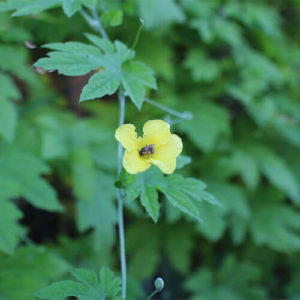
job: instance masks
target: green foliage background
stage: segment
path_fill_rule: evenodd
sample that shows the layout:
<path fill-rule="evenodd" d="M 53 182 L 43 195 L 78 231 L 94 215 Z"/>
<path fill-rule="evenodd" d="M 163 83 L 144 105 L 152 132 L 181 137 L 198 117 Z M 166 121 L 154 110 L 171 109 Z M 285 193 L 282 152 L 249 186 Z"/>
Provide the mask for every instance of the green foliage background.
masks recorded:
<path fill-rule="evenodd" d="M 26 40 L 38 45 L 76 41 L 91 45 L 85 33 L 94 33 L 78 12 L 83 4 L 87 9 L 96 3 L 92 0 L 25 0 L 0 1 L 0 293 L 0 300 L 34 299 L 35 293 L 52 282 L 70 278 L 68 271 L 81 283 L 61 281 L 70 289 L 83 283 L 97 285 L 99 280 L 95 272 L 85 273 L 72 267 L 86 268 L 97 271 L 105 265 L 119 273 L 119 252 L 116 226 L 117 216 L 115 199 L 116 147 L 114 132 L 117 127 L 118 109 L 116 90 L 119 85 L 123 85 L 133 103 L 127 100 L 126 121 L 140 128 L 148 119 L 164 119 L 171 123 L 173 130 L 183 138 L 184 152 L 175 175 L 167 179 L 153 169 L 147 176 L 146 185 L 129 185 L 125 205 L 126 248 L 128 260 L 128 299 L 144 299 L 152 292 L 154 279 L 159 276 L 165 280 L 165 288 L 156 299 L 300 299 L 300 151 L 300 49 L 299 30 L 300 4 L 298 0 L 271 1 L 247 0 L 155 0 L 97 1 L 101 18 L 110 36 L 130 46 L 135 38 L 141 17 L 144 21 L 144 29 L 136 49 L 134 64 L 124 65 L 134 55 L 123 45 L 114 43 L 117 50 L 100 50 L 92 47 L 49 45 L 55 61 L 45 59 L 48 49 L 23 45 Z M 90 71 L 101 67 L 106 63 L 108 67 L 92 76 L 98 80 L 115 79 L 109 86 L 93 87 L 81 94 L 81 100 L 103 97 L 99 100 L 78 103 L 83 86 L 87 83 Z M 146 102 L 142 106 L 145 94 L 155 101 L 181 112 L 192 112 L 193 120 L 177 119 Z M 107 269 L 101 269 L 99 290 L 110 298 L 118 293 L 119 281 L 114 281 L 115 286 L 107 287 L 113 276 Z M 159 203 L 150 210 L 145 203 L 159 185 Z M 69 77 L 41 71 L 40 66 L 47 70 L 56 69 L 64 75 L 84 75 L 79 77 Z M 189 196 L 196 200 L 192 208 L 178 205 L 181 200 L 189 201 Z M 96 61 L 104 53 L 113 58 L 111 65 L 107 60 Z M 106 73 L 113 66 L 123 73 Z M 204 190 L 205 184 L 189 177 L 199 178 L 206 183 L 208 193 Z M 148 214 L 137 198 L 140 194 Z M 92 57 L 87 63 L 80 54 Z M 37 69 L 31 66 L 41 57 Z"/>

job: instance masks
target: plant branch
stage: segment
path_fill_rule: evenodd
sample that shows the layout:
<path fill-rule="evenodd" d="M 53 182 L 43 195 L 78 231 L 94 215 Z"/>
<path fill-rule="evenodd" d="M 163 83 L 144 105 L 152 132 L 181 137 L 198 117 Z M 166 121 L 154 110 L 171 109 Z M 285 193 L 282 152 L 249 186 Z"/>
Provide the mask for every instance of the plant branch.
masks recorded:
<path fill-rule="evenodd" d="M 119 241 L 120 243 L 120 259 L 121 263 L 122 283 L 122 297 L 126 300 L 126 263 L 125 240 L 124 227 L 123 204 L 123 189 L 117 189 L 118 214 Z M 119 113 L 119 126 L 122 126 L 124 124 L 125 114 L 125 94 L 121 91 L 119 91 L 119 104 L 120 108 Z M 122 158 L 123 154 L 122 145 L 118 142 L 118 159 L 117 174 L 117 178 L 119 177 L 122 169 Z"/>
<path fill-rule="evenodd" d="M 96 31 L 100 33 L 101 36 L 105 39 L 109 39 L 107 34 L 101 22 L 101 20 L 96 9 L 92 10 L 91 11 L 91 12 L 93 16 L 92 18 L 84 9 L 81 9 L 80 12 L 83 17 L 89 25 L 91 27 Z"/>
<path fill-rule="evenodd" d="M 189 120 L 193 119 L 193 116 L 191 112 L 185 112 L 181 113 L 176 111 L 161 104 L 150 99 L 146 98 L 145 97 L 145 102 L 146 102 L 170 114 L 180 118 L 182 119 Z"/>

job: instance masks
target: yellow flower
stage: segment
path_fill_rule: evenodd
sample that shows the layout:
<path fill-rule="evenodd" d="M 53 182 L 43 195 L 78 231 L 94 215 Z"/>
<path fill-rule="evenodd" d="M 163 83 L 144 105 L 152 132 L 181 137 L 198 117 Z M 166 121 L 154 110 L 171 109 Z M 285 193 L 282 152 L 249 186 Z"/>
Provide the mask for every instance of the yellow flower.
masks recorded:
<path fill-rule="evenodd" d="M 135 126 L 131 124 L 124 124 L 117 129 L 115 133 L 115 137 L 122 145 L 126 150 L 123 157 L 123 165 L 127 172 L 131 174 L 136 174 L 145 171 L 153 164 L 160 168 L 163 173 L 168 174 L 173 173 L 176 167 L 176 157 L 182 152 L 182 140 L 176 135 L 171 133 L 169 124 L 161 120 L 150 120 L 145 123 L 143 129 L 143 137 L 137 137 L 137 134 L 135 130 Z"/>

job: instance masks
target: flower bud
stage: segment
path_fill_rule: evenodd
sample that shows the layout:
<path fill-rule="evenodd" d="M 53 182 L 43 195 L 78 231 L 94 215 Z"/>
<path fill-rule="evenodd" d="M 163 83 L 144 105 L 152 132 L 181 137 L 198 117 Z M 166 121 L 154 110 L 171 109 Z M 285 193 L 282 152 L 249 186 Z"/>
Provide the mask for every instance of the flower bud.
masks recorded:
<path fill-rule="evenodd" d="M 164 280 L 162 278 L 158 277 L 155 281 L 154 284 L 157 291 L 159 291 L 163 290 L 164 286 Z"/>

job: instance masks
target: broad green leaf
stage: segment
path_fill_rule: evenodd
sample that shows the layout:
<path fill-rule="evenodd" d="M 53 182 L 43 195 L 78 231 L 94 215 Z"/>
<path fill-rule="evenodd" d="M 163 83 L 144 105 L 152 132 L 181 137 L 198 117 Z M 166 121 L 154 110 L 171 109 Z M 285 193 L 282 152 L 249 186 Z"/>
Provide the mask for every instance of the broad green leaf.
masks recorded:
<path fill-rule="evenodd" d="M 22 218 L 23 214 L 13 203 L 5 199 L 0 199 L 0 250 L 8 254 L 12 254 L 14 250 L 20 239 L 20 235 L 23 231 L 21 226 L 17 221 Z"/>
<path fill-rule="evenodd" d="M 123 12 L 120 10 L 114 10 L 112 11 L 104 12 L 101 17 L 101 19 L 103 23 L 104 26 L 111 26 L 113 27 L 121 25 L 123 20 Z"/>
<path fill-rule="evenodd" d="M 91 42 L 107 54 L 112 53 L 114 52 L 115 48 L 114 49 L 114 44 L 110 41 L 106 39 L 101 38 L 98 36 L 91 34 L 86 33 L 85 35 L 90 42 Z"/>
<path fill-rule="evenodd" d="M 94 8 L 96 6 L 97 0 L 62 0 L 62 7 L 65 14 L 69 17 L 70 17 L 82 8 L 83 4 L 84 5 L 90 8 Z"/>
<path fill-rule="evenodd" d="M 40 113 L 34 120 L 34 125 L 39 131 L 41 138 L 41 152 L 42 158 L 48 160 L 52 160 L 60 158 L 65 158 L 69 153 L 69 146 L 67 136 L 68 132 L 66 130 L 66 124 L 62 121 L 60 117 L 53 112 L 48 112 L 44 114 Z"/>
<path fill-rule="evenodd" d="M 0 26 L 0 37 L 1 41 L 6 42 L 20 42 L 32 40 L 32 36 L 30 32 L 25 28 L 21 27 L 17 24 L 15 23 L 15 19 L 10 17 L 9 14 L 1 13 Z M 1 10 L 1 6 L 3 3 L 1 1 L 0 6 L 0 12 Z M 6 29 L 9 27 L 9 30 Z"/>
<path fill-rule="evenodd" d="M 164 244 L 168 259 L 172 264 L 180 273 L 187 274 L 190 268 L 192 260 L 191 255 L 195 242 L 193 233 L 189 225 L 185 226 L 183 224 L 171 226 L 166 228 L 166 236 Z"/>
<path fill-rule="evenodd" d="M 5 148 L 0 150 L 0 167 L 2 171 L 0 175 L 0 189 L 10 195 L 10 197 L 18 197 L 22 196 L 33 205 L 39 208 L 51 211 L 62 211 L 62 207 L 58 202 L 55 190 L 46 181 L 39 176 L 49 171 L 49 167 L 36 157 L 24 153 L 15 149 Z"/>
<path fill-rule="evenodd" d="M 121 281 L 119 277 L 115 277 L 114 273 L 112 271 L 105 267 L 103 267 L 100 271 L 100 283 L 101 281 L 100 289 L 101 293 L 106 297 L 114 297 L 118 295 L 120 293 L 121 289 Z"/>
<path fill-rule="evenodd" d="M 158 198 L 158 194 L 155 188 L 154 187 L 144 186 L 144 187 L 141 193 L 141 202 L 142 204 L 145 208 L 150 217 L 152 218 L 154 222 L 157 222 L 159 214 L 159 207 Z"/>
<path fill-rule="evenodd" d="M 14 104 L 11 102 L 7 100 L 3 99 L 0 98 L 0 136 L 1 136 L 8 142 L 12 142 L 14 138 L 15 133 L 15 129 L 17 121 L 17 112 Z"/>
<path fill-rule="evenodd" d="M 144 100 L 145 94 L 145 86 L 155 89 L 157 88 L 155 80 L 153 76 L 153 72 L 150 68 L 143 64 L 139 62 L 130 62 L 124 69 L 122 73 L 122 82 L 124 86 L 125 90 L 128 94 L 130 98 L 137 107 L 139 109 L 141 109 Z"/>
<path fill-rule="evenodd" d="M 37 80 L 35 75 L 28 65 L 28 55 L 24 47 L 20 47 L 8 45 L 0 45 L 0 69 L 3 71 L 12 73 L 15 76 L 23 80 L 31 85 L 37 86 L 38 84 Z M 3 89 L 6 90 L 6 88 Z"/>
<path fill-rule="evenodd" d="M 88 203 L 92 203 L 95 196 L 97 175 L 95 167 L 93 160 L 92 155 L 88 149 L 76 149 L 72 156 L 72 165 L 73 179 L 74 191 L 76 198 L 80 201 L 84 201 Z"/>
<path fill-rule="evenodd" d="M 91 228 L 94 228 L 95 234 L 94 248 L 98 250 L 100 249 L 108 256 L 115 239 L 115 230 L 114 228 L 117 221 L 117 215 L 116 208 L 113 202 L 115 195 L 115 189 L 113 188 L 114 178 L 111 176 L 98 171 L 96 174 L 95 186 L 93 189 L 95 192 L 91 202 L 78 201 L 76 205 L 77 215 L 77 224 L 80 231 L 83 232 Z"/>
<path fill-rule="evenodd" d="M 92 99 L 104 97 L 102 96 L 106 95 L 110 95 L 114 94 L 117 90 L 120 84 L 120 79 L 121 79 L 119 75 L 105 70 L 100 70 L 99 72 L 91 77 L 88 83 L 83 89 L 80 98 L 80 102 Z"/>
<path fill-rule="evenodd" d="M 278 251 L 287 252 L 293 252 L 300 249 L 300 237 L 299 233 L 300 225 L 300 213 L 292 207 L 285 204 L 282 200 L 282 195 L 275 190 L 270 188 L 260 188 L 253 196 L 253 216 L 249 225 L 251 234 L 254 241 L 257 245 L 266 245 Z"/>
<path fill-rule="evenodd" d="M 89 286 L 97 286 L 98 282 L 98 280 L 96 272 L 92 270 L 82 269 L 78 269 L 72 269 L 70 272 L 72 275 L 74 277 L 79 281 Z"/>
<path fill-rule="evenodd" d="M 204 268 L 200 269 L 185 281 L 185 288 L 192 293 L 191 299 L 204 299 L 235 299 L 233 300 L 242 299 L 266 299 L 267 295 L 265 289 L 260 284 L 261 272 L 257 265 L 250 262 L 237 261 L 233 256 L 227 256 L 223 262 L 221 268 L 217 269 L 212 269 Z"/>
<path fill-rule="evenodd" d="M 176 165 L 176 169 L 180 169 L 187 165 L 191 163 L 192 159 L 190 158 L 192 157 L 181 155 L 178 157 L 177 158 Z"/>
<path fill-rule="evenodd" d="M 35 297 L 42 299 L 59 300 L 64 299 L 71 296 L 76 297 L 80 299 L 91 299 L 95 300 L 100 298 L 90 292 L 88 287 L 81 283 L 70 280 L 64 280 L 66 281 L 62 281 L 54 283 L 44 288 L 36 293 L 35 292 Z"/>
<path fill-rule="evenodd" d="M 82 0 L 63 0 L 62 6 L 65 14 L 69 17 L 70 17 L 77 12 L 81 8 L 81 4 Z"/>
<path fill-rule="evenodd" d="M 10 300 L 21 299 L 34 299 L 34 293 L 52 281 L 62 277 L 70 268 L 69 264 L 58 256 L 53 254 L 41 247 L 28 246 L 24 246 L 16 249 L 14 256 L 10 257 L 6 255 L 0 255 L 0 299 Z"/>
<path fill-rule="evenodd" d="M 163 2 L 158 0 L 138 0 L 139 6 L 140 15 L 145 22 L 145 26 L 147 29 L 160 28 L 160 29 L 174 23 L 181 23 L 185 20 L 185 16 L 179 5 L 173 0 L 164 0 Z"/>
<path fill-rule="evenodd" d="M 194 178 L 185 178 L 180 175 L 170 175 L 166 177 L 155 167 L 152 167 L 141 175 L 136 175 L 134 183 L 125 184 L 125 192 L 128 201 L 132 201 L 140 195 L 141 197 L 141 202 L 145 207 L 147 212 L 156 223 L 159 212 L 159 205 L 157 199 L 157 189 L 165 195 L 167 199 L 173 206 L 178 208 L 187 214 L 201 221 L 198 208 L 195 205 L 193 201 L 195 200 L 199 202 L 203 200 L 215 205 L 220 205 L 217 199 L 209 193 L 205 191 L 206 185 L 201 181 Z"/>
<path fill-rule="evenodd" d="M 142 204 L 145 208 L 148 214 L 153 220 L 155 222 L 157 222 L 159 214 L 159 210 L 158 195 L 156 190 L 160 185 L 165 185 L 164 178 L 160 171 L 156 168 L 151 168 L 150 170 L 144 173 L 136 175 L 133 182 L 130 182 L 125 185 L 125 189 L 126 197 L 129 202 L 135 199 L 140 195 L 140 200 Z"/>
<path fill-rule="evenodd" d="M 60 4 L 62 0 L 25 0 L 21 1 L 15 0 L 8 0 L 4 3 L 0 3 L 0 11 L 9 11 L 14 10 L 15 12 L 11 15 L 14 16 L 19 16 L 32 14 L 36 14 L 55 6 L 58 4 Z"/>
<path fill-rule="evenodd" d="M 214 80 L 220 75 L 221 69 L 221 64 L 216 61 L 206 56 L 204 52 L 203 52 L 199 49 L 192 49 L 188 54 L 184 62 L 184 66 L 191 71 L 193 80 L 197 82 L 202 81 L 206 82 L 210 82 Z"/>
<path fill-rule="evenodd" d="M 187 134 L 190 139 L 201 149 L 208 152 L 215 148 L 221 136 L 228 136 L 230 132 L 229 119 L 228 113 L 224 108 L 219 105 L 204 101 L 201 101 L 201 96 L 198 97 L 200 98 L 194 99 L 195 103 L 191 105 L 184 103 L 184 109 L 189 110 L 193 112 L 193 119 L 179 124 L 178 127 Z"/>
<path fill-rule="evenodd" d="M 20 97 L 20 93 L 18 89 L 13 82 L 13 80 L 7 75 L 3 73 L 0 73 L 0 84 L 1 88 L 0 93 L 0 98 L 2 102 L 2 99 L 9 99 L 18 100 Z"/>
<path fill-rule="evenodd" d="M 174 207 L 176 207 L 183 211 L 185 213 L 191 216 L 199 221 L 201 221 L 201 219 L 199 215 L 199 211 L 198 209 L 190 198 L 185 194 L 179 190 L 174 187 L 169 187 L 163 191 L 166 197 Z"/>
<path fill-rule="evenodd" d="M 44 47 L 54 50 L 48 53 L 48 57 L 42 58 L 35 63 L 35 66 L 48 70 L 57 70 L 62 74 L 72 76 L 84 75 L 96 69 L 96 74 L 92 75 L 88 83 L 83 89 L 80 99 L 80 101 L 84 101 L 102 97 L 106 95 L 110 95 L 114 94 L 122 83 L 129 97 L 140 110 L 143 103 L 145 95 L 145 87 L 156 89 L 156 83 L 151 69 L 145 65 L 139 62 L 131 61 L 134 56 L 134 52 L 121 42 L 117 41 L 113 44 L 109 41 L 87 33 L 87 37 L 95 46 L 77 42 L 57 43 L 44 45 Z"/>
<path fill-rule="evenodd" d="M 79 269 L 71 270 L 72 275 L 79 281 L 67 280 L 53 283 L 37 292 L 35 296 L 42 299 L 57 300 L 64 299 L 67 297 L 77 297 L 83 300 L 104 300 L 112 297 L 113 300 L 118 298 L 114 296 L 117 296 L 120 292 L 120 284 L 121 282 L 119 278 L 115 277 L 113 273 L 109 270 L 103 267 L 100 272 L 100 284 L 96 272 L 90 270 L 84 269 Z"/>
<path fill-rule="evenodd" d="M 139 280 L 149 278 L 155 271 L 160 261 L 160 250 L 159 224 L 153 224 L 153 222 L 138 221 L 127 226 L 125 235 L 126 237 L 126 251 L 130 254 L 130 258 L 128 266 L 128 273 L 136 278 L 141 279 Z M 140 267 L 142 264 L 143 268 Z"/>
<path fill-rule="evenodd" d="M 34 65 L 34 66 L 42 68 L 49 71 L 56 70 L 61 74 L 72 76 L 77 76 L 86 74 L 93 70 L 98 68 L 103 65 L 103 56 L 101 52 L 97 47 L 77 42 L 69 42 L 65 43 L 57 43 L 44 45 L 44 47 L 57 51 L 49 52 L 48 55 L 49 57 L 39 59 Z"/>
<path fill-rule="evenodd" d="M 249 156 L 254 158 L 256 161 L 256 163 L 261 171 L 269 180 L 272 184 L 282 190 L 292 198 L 294 202 L 299 202 L 300 198 L 300 190 L 295 178 L 293 174 L 284 160 L 269 148 L 265 146 L 258 145 L 250 144 L 243 148 Z"/>

